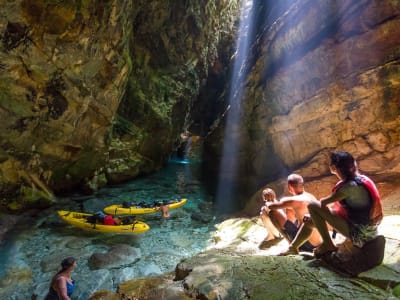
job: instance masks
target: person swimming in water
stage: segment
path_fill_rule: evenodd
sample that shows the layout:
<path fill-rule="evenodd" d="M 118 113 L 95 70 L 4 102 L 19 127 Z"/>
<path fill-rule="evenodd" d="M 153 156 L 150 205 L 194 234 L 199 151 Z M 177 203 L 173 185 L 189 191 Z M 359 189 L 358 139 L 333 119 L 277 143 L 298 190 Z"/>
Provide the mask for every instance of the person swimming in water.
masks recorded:
<path fill-rule="evenodd" d="M 45 300 L 69 300 L 76 286 L 76 282 L 71 278 L 71 273 L 75 268 L 77 264 L 75 257 L 66 257 L 61 263 L 61 270 L 56 273 L 52 278 L 48 294 L 46 295 Z"/>

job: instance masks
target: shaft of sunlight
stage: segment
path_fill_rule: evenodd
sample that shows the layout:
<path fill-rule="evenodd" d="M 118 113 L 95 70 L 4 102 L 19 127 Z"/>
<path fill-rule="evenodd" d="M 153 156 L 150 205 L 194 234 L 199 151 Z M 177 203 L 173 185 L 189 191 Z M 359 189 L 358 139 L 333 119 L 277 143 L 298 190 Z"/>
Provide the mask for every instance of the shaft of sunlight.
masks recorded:
<path fill-rule="evenodd" d="M 232 210 L 234 196 L 236 193 L 236 185 L 234 184 L 238 176 L 238 157 L 240 142 L 238 139 L 237 129 L 240 128 L 240 123 L 241 107 L 243 92 L 243 88 L 242 84 L 246 77 L 246 61 L 249 51 L 249 40 L 252 33 L 253 0 L 243 0 L 241 6 L 241 11 L 236 43 L 235 59 L 232 73 L 229 92 L 229 110 L 226 118 L 224 141 L 221 160 L 220 164 L 219 179 L 216 198 L 217 208 L 218 212 L 226 212 Z"/>

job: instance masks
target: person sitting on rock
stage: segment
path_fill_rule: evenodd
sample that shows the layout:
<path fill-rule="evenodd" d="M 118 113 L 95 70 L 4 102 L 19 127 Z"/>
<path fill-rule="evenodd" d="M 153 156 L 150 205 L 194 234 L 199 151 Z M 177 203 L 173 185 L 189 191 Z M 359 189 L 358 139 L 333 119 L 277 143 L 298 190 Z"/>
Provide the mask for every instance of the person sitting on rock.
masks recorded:
<path fill-rule="evenodd" d="M 297 174 L 290 174 L 287 179 L 287 186 L 291 196 L 281 198 L 280 201 L 267 202 L 266 205 L 265 211 L 276 228 L 289 243 L 292 242 L 295 238 L 299 229 L 303 223 L 303 221 L 309 212 L 307 206 L 311 203 L 318 200 L 311 194 L 305 191 L 303 177 Z M 314 248 L 321 243 L 321 238 L 316 230 L 312 230 L 307 242 L 303 244 L 300 249 L 304 251 L 312 252 Z"/>
<path fill-rule="evenodd" d="M 338 232 L 352 241 L 353 245 L 361 248 L 366 242 L 374 239 L 377 235 L 377 226 L 383 217 L 381 200 L 377 189 L 373 181 L 366 176 L 359 174 L 356 162 L 350 153 L 338 151 L 331 153 L 329 166 L 331 173 L 337 176 L 340 181 L 334 186 L 332 194 L 318 201 L 313 201 L 308 207 L 312 221 L 305 224 L 294 241 L 290 245 L 288 252 L 292 253 L 296 253 L 299 246 L 303 244 L 309 237 L 309 234 L 316 228 L 319 232 L 323 241 L 321 245 L 314 250 L 314 256 L 320 257 L 336 251 L 337 247 L 332 240 L 328 228 L 328 224 Z"/>
<path fill-rule="evenodd" d="M 267 205 L 269 201 L 270 202 L 277 202 L 276 195 L 275 191 L 271 188 L 267 188 L 262 191 L 262 196 L 264 203 L 260 210 L 260 217 L 264 226 L 268 233 L 267 237 L 263 240 L 259 247 L 260 249 L 267 248 L 278 242 L 282 239 L 280 233 L 272 223 L 268 213 L 270 211 Z"/>

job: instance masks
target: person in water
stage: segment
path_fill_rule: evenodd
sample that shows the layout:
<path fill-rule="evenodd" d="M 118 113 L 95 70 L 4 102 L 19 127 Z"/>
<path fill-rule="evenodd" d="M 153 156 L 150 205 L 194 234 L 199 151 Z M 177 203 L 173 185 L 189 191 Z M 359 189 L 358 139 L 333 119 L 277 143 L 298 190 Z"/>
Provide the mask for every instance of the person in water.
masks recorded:
<path fill-rule="evenodd" d="M 76 285 L 75 281 L 71 278 L 71 273 L 75 268 L 77 264 L 75 257 L 69 257 L 64 259 L 61 263 L 61 270 L 56 273 L 52 278 L 48 294 L 45 298 L 45 300 L 69 300 L 74 290 Z"/>
<path fill-rule="evenodd" d="M 347 152 L 336 151 L 331 153 L 329 166 L 331 173 L 337 176 L 339 181 L 335 186 L 331 194 L 319 201 L 315 201 L 308 206 L 310 213 L 312 222 L 307 222 L 289 248 L 292 253 L 296 253 L 299 246 L 303 244 L 314 227 L 318 230 L 322 238 L 322 242 L 320 246 L 314 250 L 314 254 L 317 258 L 330 253 L 336 251 L 337 247 L 332 240 L 328 229 L 328 225 L 332 226 L 334 230 L 349 238 L 354 246 L 361 247 L 368 241 L 377 236 L 377 226 L 380 222 L 383 216 L 380 195 L 373 181 L 366 176 L 359 173 L 356 162 L 352 155 Z"/>
<path fill-rule="evenodd" d="M 317 199 L 312 194 L 305 191 L 303 177 L 297 174 L 290 174 L 287 179 L 287 186 L 291 196 L 284 197 L 277 201 L 267 202 L 265 211 L 276 228 L 290 244 L 295 238 L 299 229 L 303 223 L 303 221 L 309 212 L 307 206 Z M 308 241 L 301 246 L 301 250 L 312 252 L 314 248 L 321 243 L 321 238 L 317 231 L 313 230 L 307 239 Z"/>
<path fill-rule="evenodd" d="M 167 201 L 163 201 L 160 206 L 159 206 L 157 210 L 161 211 L 162 217 L 164 219 L 168 218 L 170 217 L 169 208 L 169 203 L 168 205 Z"/>

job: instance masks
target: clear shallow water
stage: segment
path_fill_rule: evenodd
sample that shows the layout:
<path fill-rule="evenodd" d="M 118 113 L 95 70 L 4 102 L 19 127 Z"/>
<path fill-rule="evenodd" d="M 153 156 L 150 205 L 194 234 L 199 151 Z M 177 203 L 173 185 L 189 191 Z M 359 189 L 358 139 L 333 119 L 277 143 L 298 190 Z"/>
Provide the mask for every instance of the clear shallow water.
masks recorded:
<path fill-rule="evenodd" d="M 94 291 L 104 289 L 115 291 L 119 283 L 129 279 L 160 274 L 173 271 L 176 265 L 181 259 L 192 256 L 204 250 L 210 242 L 211 233 L 214 229 L 213 205 L 208 201 L 212 198 L 206 192 L 202 184 L 193 173 L 193 166 L 189 165 L 169 164 L 166 168 L 155 174 L 126 184 L 101 190 L 93 196 L 87 197 L 77 196 L 60 199 L 60 203 L 55 207 L 41 212 L 34 218 L 28 218 L 11 232 L 5 242 L 0 245 L 0 299 L 43 299 L 47 292 L 50 280 L 57 270 L 62 259 L 71 255 L 78 259 L 78 266 L 72 274 L 78 285 L 71 299 L 87 299 Z M 170 211 L 171 217 L 167 220 L 162 220 L 160 214 L 143 215 L 136 218 L 149 224 L 151 228 L 148 232 L 136 235 L 104 234 L 86 232 L 62 222 L 56 214 L 57 209 L 93 212 L 99 211 L 106 206 L 124 201 L 151 202 L 158 200 L 188 198 L 186 206 Z M 104 268 L 96 269 L 88 262 L 93 253 L 104 253 L 112 251 L 113 247 L 119 249 L 125 248 L 134 249 L 140 253 L 136 256 L 127 255 L 120 259 Z"/>

